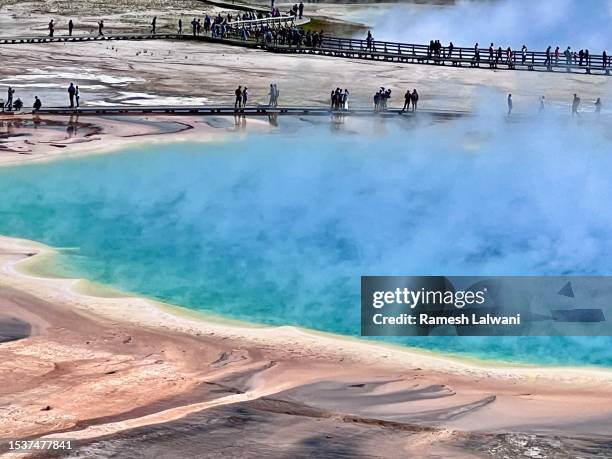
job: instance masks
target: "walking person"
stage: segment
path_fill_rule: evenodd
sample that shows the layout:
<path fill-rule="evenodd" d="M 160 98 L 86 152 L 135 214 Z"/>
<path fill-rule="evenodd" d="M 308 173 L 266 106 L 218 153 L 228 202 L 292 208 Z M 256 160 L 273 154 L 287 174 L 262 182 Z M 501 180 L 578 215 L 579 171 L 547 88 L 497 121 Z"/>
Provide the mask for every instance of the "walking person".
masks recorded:
<path fill-rule="evenodd" d="M 70 19 L 68 24 L 68 28 L 69 36 L 72 36 L 74 25 L 72 19 Z"/>
<path fill-rule="evenodd" d="M 274 84 L 273 87 L 274 93 L 273 106 L 276 107 L 278 106 L 278 100 L 280 92 L 278 89 L 277 84 Z"/>
<path fill-rule="evenodd" d="M 48 25 L 49 33 L 49 37 L 53 37 L 54 35 L 54 30 L 55 24 L 54 26 L 54 21 L 55 20 L 51 19 Z"/>
<path fill-rule="evenodd" d="M 541 96 L 539 102 L 539 112 L 540 114 L 544 112 L 545 108 L 545 96 Z"/>
<path fill-rule="evenodd" d="M 600 115 L 602 106 L 601 98 L 597 98 L 597 99 L 594 105 L 595 105 L 595 113 L 598 115 Z"/>
<path fill-rule="evenodd" d="M 75 88 L 75 95 L 76 107 L 79 108 L 80 106 L 80 92 L 78 84 Z"/>
<path fill-rule="evenodd" d="M 238 87 L 235 91 L 235 109 L 241 108 L 242 100 L 242 88 L 243 87 L 239 86 Z"/>
<path fill-rule="evenodd" d="M 196 18 L 194 18 L 193 21 L 191 21 L 193 35 L 194 37 L 198 34 L 197 33 L 198 22 Z"/>
<path fill-rule="evenodd" d="M 418 100 L 419 100 L 419 96 L 416 89 L 413 89 L 413 91 L 411 95 L 412 109 L 413 112 L 416 112 L 417 108 Z"/>
<path fill-rule="evenodd" d="M 178 22 L 178 32 L 181 36 L 183 33 L 183 23 L 181 17 Z"/>
<path fill-rule="evenodd" d="M 68 89 L 69 100 L 70 104 L 70 108 L 74 108 L 74 100 L 76 92 L 76 89 L 73 83 L 71 82 Z"/>
<path fill-rule="evenodd" d="M 103 36 L 104 34 L 104 24 L 103 20 L 100 20 L 98 23 L 98 32 L 99 36 Z"/>
<path fill-rule="evenodd" d="M 513 105 L 512 94 L 509 94 L 507 98 L 508 114 L 508 116 L 511 115 L 513 109 Z"/>
<path fill-rule="evenodd" d="M 274 107 L 274 85 L 270 83 L 269 102 L 268 106 L 270 107 Z"/>
<path fill-rule="evenodd" d="M 157 17 L 155 16 L 152 21 L 151 26 L 151 32 L 152 34 L 156 34 L 156 27 Z"/>
<path fill-rule="evenodd" d="M 247 103 L 248 99 L 248 89 L 249 88 L 245 87 L 242 92 L 242 108 L 246 108 Z"/>

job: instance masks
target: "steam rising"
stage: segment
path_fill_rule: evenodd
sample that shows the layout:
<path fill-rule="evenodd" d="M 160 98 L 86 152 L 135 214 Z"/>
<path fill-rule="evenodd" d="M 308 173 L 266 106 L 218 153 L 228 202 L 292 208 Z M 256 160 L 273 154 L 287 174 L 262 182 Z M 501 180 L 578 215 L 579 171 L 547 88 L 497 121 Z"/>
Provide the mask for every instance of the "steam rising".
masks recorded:
<path fill-rule="evenodd" d="M 484 50 L 492 41 L 497 46 L 519 48 L 525 43 L 530 49 L 543 51 L 547 46 L 560 46 L 562 52 L 568 45 L 575 49 L 588 48 L 594 54 L 600 54 L 605 49 L 612 47 L 612 33 L 609 26 L 612 15 L 612 0 L 509 0 L 489 1 L 459 0 L 456 4 L 447 6 L 413 5 L 400 4 L 389 9 L 385 14 L 375 17 L 373 24 L 376 40 L 428 43 L 432 39 L 440 39 L 446 46 L 450 40 L 457 46 L 471 47 L 477 41 Z"/>
<path fill-rule="evenodd" d="M 356 120 L 330 135 L 327 121 L 292 133 L 256 134 L 226 144 L 157 146 L 116 155 L 1 170 L 0 175 L 0 233 L 40 240 L 58 247 L 78 247 L 78 252 L 66 252 L 61 259 L 74 273 L 167 301 L 251 321 L 275 324 L 293 324 L 345 334 L 359 333 L 359 280 L 361 275 L 442 275 L 612 274 L 612 212 L 609 199 L 612 194 L 610 141 L 602 124 L 593 118 L 545 117 L 513 124 L 501 116 L 487 116 L 437 125 L 422 117 L 420 122 Z M 491 357 L 520 358 L 567 363 L 612 364 L 611 338 L 583 339 L 568 353 L 566 339 L 436 339 L 416 340 L 413 344 L 453 351 L 467 351 Z M 562 353 L 549 348 L 564 342 Z"/>

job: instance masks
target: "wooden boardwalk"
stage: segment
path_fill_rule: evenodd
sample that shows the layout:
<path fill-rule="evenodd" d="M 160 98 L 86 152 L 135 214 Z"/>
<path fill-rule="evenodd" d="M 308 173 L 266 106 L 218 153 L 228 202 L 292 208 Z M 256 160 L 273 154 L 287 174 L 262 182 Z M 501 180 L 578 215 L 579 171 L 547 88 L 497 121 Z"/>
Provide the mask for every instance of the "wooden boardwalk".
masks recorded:
<path fill-rule="evenodd" d="M 545 52 L 528 51 L 524 54 L 515 50 L 508 58 L 504 51 L 501 60 L 495 52 L 491 58 L 488 50 L 482 50 L 477 54 L 473 48 L 457 47 L 451 49 L 443 48 L 440 54 L 431 53 L 427 45 L 375 41 L 370 45 L 364 40 L 330 37 L 324 37 L 320 46 L 290 45 L 251 39 L 241 40 L 236 29 L 234 33 L 223 38 L 214 38 L 209 35 L 200 35 L 169 33 L 159 33 L 155 34 L 138 32 L 103 35 L 69 35 L 17 37 L 0 37 L 0 45 L 52 43 L 73 43 L 110 40 L 185 40 L 216 43 L 259 49 L 271 52 L 287 54 L 314 55 L 353 59 L 411 64 L 447 66 L 455 68 L 519 71 L 534 71 L 564 74 L 568 73 L 592 75 L 610 75 L 612 60 L 609 56 L 604 59 L 604 55 L 591 55 L 588 60 L 567 62 L 562 54 L 558 60 L 552 55 L 548 57 Z M 271 18 L 267 20 L 246 21 L 250 27 L 279 19 Z"/>
<path fill-rule="evenodd" d="M 158 106 L 109 106 L 72 108 L 68 107 L 54 107 L 44 108 L 37 112 L 38 115 L 85 116 L 127 116 L 160 115 L 199 116 L 324 116 L 408 116 L 422 113 L 441 119 L 450 119 L 469 116 L 471 112 L 448 110 L 431 110 L 423 109 L 416 112 L 403 112 L 399 109 L 389 109 L 385 111 L 377 112 L 371 109 L 360 108 L 340 111 L 331 109 L 327 107 L 315 106 L 310 107 L 288 106 L 273 107 L 259 106 L 247 107 L 243 109 L 236 109 L 232 106 L 170 106 L 160 105 Z M 30 109 L 26 112 L 16 112 L 13 114 L 30 113 Z M 3 113 L 7 115 L 13 112 Z"/>

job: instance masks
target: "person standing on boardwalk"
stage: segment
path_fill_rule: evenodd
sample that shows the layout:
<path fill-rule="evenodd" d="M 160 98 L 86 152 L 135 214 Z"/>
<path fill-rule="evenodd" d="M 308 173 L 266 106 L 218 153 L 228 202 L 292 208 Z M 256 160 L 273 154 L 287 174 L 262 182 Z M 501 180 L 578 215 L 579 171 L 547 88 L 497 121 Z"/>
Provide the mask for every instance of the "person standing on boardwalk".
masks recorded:
<path fill-rule="evenodd" d="M 604 50 L 602 56 L 602 65 L 604 69 L 606 69 L 608 65 L 608 57 L 607 52 L 608 51 Z"/>
<path fill-rule="evenodd" d="M 402 112 L 408 111 L 410 110 L 411 100 L 411 94 L 410 90 L 407 90 L 404 97 L 405 100 Z"/>
<path fill-rule="evenodd" d="M 74 108 L 74 100 L 76 92 L 76 89 L 73 83 L 71 82 L 68 89 L 68 92 L 70 104 L 70 108 Z"/>
<path fill-rule="evenodd" d="M 49 33 L 49 37 L 53 37 L 54 35 L 54 21 L 55 20 L 51 19 L 48 25 Z"/>
<path fill-rule="evenodd" d="M 242 103 L 242 88 L 243 87 L 239 86 L 238 87 L 235 91 L 235 109 L 240 108 Z"/>
<path fill-rule="evenodd" d="M 512 94 L 509 94 L 507 98 L 508 114 L 509 115 L 511 115 L 513 107 Z"/>
<path fill-rule="evenodd" d="M 181 36 L 183 33 L 183 23 L 181 17 L 178 22 L 178 32 Z"/>
<path fill-rule="evenodd" d="M 152 34 L 156 34 L 156 27 L 157 17 L 155 16 L 152 21 L 151 26 L 151 32 Z"/>
<path fill-rule="evenodd" d="M 541 96 L 540 98 L 539 105 L 539 112 L 540 114 L 544 112 L 545 108 L 545 96 Z"/>
<path fill-rule="evenodd" d="M 98 34 L 101 36 L 105 35 L 104 34 L 103 30 L 104 28 L 104 24 L 103 20 L 100 20 L 98 23 Z"/>
<path fill-rule="evenodd" d="M 80 92 L 78 84 L 75 88 L 75 95 L 76 107 L 79 108 L 80 106 Z"/>
<path fill-rule="evenodd" d="M 413 89 L 413 91 L 411 95 L 412 109 L 413 112 L 416 112 L 417 108 L 418 100 L 419 100 L 419 96 L 416 89 Z"/>
<path fill-rule="evenodd" d="M 69 36 L 72 36 L 74 26 L 73 23 L 72 19 L 70 19 L 68 24 L 68 28 Z"/>
<path fill-rule="evenodd" d="M 196 18 L 195 18 L 191 21 L 193 36 L 195 37 L 197 33 L 197 30 L 198 22 Z"/>
<path fill-rule="evenodd" d="M 247 103 L 248 99 L 248 89 L 249 88 L 245 87 L 242 92 L 242 108 L 246 108 Z"/>
<path fill-rule="evenodd" d="M 268 106 L 270 107 L 274 107 L 274 97 L 275 93 L 274 88 L 274 84 L 270 84 L 270 90 L 269 94 L 270 98 L 269 97 L 269 102 Z"/>
<path fill-rule="evenodd" d="M 39 96 L 35 96 L 35 100 L 33 104 L 33 111 L 34 113 L 38 112 L 41 108 L 42 107 L 42 103 L 38 97 Z"/>
<path fill-rule="evenodd" d="M 560 54 L 560 48 L 558 45 L 555 50 L 555 66 L 557 66 L 559 62 Z"/>
<path fill-rule="evenodd" d="M 550 69 L 551 67 L 551 46 L 549 45 L 546 50 L 546 58 L 544 63 L 547 68 Z"/>
<path fill-rule="evenodd" d="M 299 15 L 299 19 L 302 19 L 303 15 L 304 7 L 304 5 L 301 1 L 298 7 Z"/>
<path fill-rule="evenodd" d="M 344 92 L 342 96 L 342 100 L 343 110 L 348 110 L 349 108 L 349 93 L 348 89 L 345 88 Z"/>
<path fill-rule="evenodd" d="M 573 95 L 572 108 L 572 116 L 577 115 L 579 115 L 578 110 L 580 103 L 581 100 L 580 99 L 576 94 Z"/>
<path fill-rule="evenodd" d="M 522 64 L 524 65 L 526 61 L 527 57 L 527 53 L 528 49 L 526 45 L 523 45 L 521 50 Z"/>
<path fill-rule="evenodd" d="M 565 51 L 564 50 L 564 55 L 566 60 L 566 64 L 568 67 L 569 70 L 569 67 L 572 63 L 572 57 L 571 48 L 569 45 Z"/>
<path fill-rule="evenodd" d="M 597 99 L 594 105 L 595 105 L 595 112 L 598 116 L 601 112 L 602 105 L 601 98 L 597 98 Z"/>
<path fill-rule="evenodd" d="M 366 48 L 367 50 L 371 50 L 372 49 L 373 41 L 373 36 L 370 30 L 368 32 L 366 40 Z"/>
<path fill-rule="evenodd" d="M 5 104 L 5 108 L 9 111 L 11 111 L 13 107 L 13 98 L 15 91 L 11 86 L 9 86 L 7 92 L 7 101 Z"/>

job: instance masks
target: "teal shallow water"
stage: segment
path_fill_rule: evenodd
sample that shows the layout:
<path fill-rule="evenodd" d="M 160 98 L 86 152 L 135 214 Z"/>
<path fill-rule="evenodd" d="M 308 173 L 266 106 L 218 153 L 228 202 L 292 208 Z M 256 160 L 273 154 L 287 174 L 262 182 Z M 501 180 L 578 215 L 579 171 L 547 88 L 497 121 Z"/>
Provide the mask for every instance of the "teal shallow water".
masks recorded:
<path fill-rule="evenodd" d="M 361 275 L 441 275 L 610 274 L 612 213 L 607 197 L 612 195 L 610 146 L 598 131 L 577 127 L 494 125 L 483 135 L 477 120 L 459 123 L 408 128 L 399 123 L 373 124 L 356 133 L 335 132 L 327 127 L 307 126 L 288 133 L 255 134 L 224 144 L 184 144 L 148 147 L 112 155 L 0 169 L 0 233 L 41 241 L 52 246 L 75 248 L 61 253 L 59 263 L 66 274 L 82 277 L 169 302 L 238 319 L 267 324 L 290 324 L 347 335 L 359 334 L 359 281 Z M 490 359 L 547 364 L 612 366 L 612 338 L 502 338 L 431 337 L 396 340 L 392 342 Z"/>

